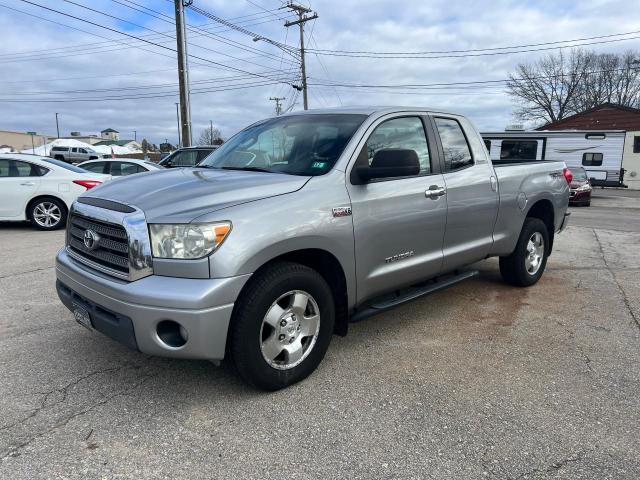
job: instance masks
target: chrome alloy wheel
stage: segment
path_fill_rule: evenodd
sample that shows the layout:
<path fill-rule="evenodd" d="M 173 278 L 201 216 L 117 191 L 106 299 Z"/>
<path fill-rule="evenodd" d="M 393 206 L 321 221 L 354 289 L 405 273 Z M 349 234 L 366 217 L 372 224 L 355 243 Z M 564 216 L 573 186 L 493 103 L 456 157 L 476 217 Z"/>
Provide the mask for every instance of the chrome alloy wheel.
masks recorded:
<path fill-rule="evenodd" d="M 539 270 L 543 260 L 544 254 L 544 240 L 542 234 L 538 232 L 534 232 L 527 243 L 527 253 L 525 259 L 525 268 L 530 275 L 535 275 Z"/>
<path fill-rule="evenodd" d="M 261 351 L 265 360 L 271 367 L 282 370 L 286 370 L 296 367 L 310 354 L 318 338 L 320 327 L 320 313 L 318 305 L 314 298 L 308 293 L 300 290 L 293 290 L 282 295 L 271 305 L 263 319 L 260 335 Z"/>
<path fill-rule="evenodd" d="M 62 219 L 62 213 L 59 207 L 55 204 L 51 202 L 43 201 L 36 206 L 33 211 L 33 218 L 38 225 L 45 228 L 51 228 L 56 226 Z"/>

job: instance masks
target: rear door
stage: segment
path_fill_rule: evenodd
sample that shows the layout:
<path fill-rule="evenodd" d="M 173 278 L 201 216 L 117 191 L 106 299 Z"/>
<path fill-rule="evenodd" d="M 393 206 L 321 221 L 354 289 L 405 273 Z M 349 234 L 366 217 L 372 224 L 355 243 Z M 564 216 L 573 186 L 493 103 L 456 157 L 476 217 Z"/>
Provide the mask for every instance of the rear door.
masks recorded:
<path fill-rule="evenodd" d="M 441 165 L 446 189 L 447 219 L 443 247 L 443 272 L 450 271 L 456 268 L 484 258 L 489 252 L 493 242 L 493 231 L 498 209 L 498 184 L 492 167 L 488 159 L 480 137 L 468 121 L 462 117 L 435 115 L 432 119 L 438 140 L 438 147 L 442 161 Z"/>
<path fill-rule="evenodd" d="M 431 188 L 444 187 L 432 132 L 425 129 L 425 119 L 419 115 L 390 116 L 384 117 L 372 125 L 358 147 L 359 154 L 351 170 L 359 166 L 370 166 L 375 153 L 382 149 L 411 149 L 416 151 L 420 162 L 420 173 L 416 176 L 377 179 L 362 185 L 352 183 L 351 174 L 347 174 L 347 186 L 351 200 L 355 247 L 358 302 L 435 275 L 440 272 L 442 260 L 442 246 L 446 217 L 446 202 L 441 196 L 425 194 Z"/>

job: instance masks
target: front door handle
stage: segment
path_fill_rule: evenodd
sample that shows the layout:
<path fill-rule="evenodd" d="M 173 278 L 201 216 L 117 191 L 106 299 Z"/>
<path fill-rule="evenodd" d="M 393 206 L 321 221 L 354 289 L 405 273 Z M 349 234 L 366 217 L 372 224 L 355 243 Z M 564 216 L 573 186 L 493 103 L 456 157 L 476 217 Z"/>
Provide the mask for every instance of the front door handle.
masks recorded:
<path fill-rule="evenodd" d="M 446 193 L 446 188 L 435 185 L 431 185 L 428 190 L 425 191 L 425 196 L 431 199 L 435 200 L 439 197 L 444 196 Z"/>
<path fill-rule="evenodd" d="M 25 182 L 20 184 L 22 186 L 33 186 L 36 184 L 33 182 Z"/>

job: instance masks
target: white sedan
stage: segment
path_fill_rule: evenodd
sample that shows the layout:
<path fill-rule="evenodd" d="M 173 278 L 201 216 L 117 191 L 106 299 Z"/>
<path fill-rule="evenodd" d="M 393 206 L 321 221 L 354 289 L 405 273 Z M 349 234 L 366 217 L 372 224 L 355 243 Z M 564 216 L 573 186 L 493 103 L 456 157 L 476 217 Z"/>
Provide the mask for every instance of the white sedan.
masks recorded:
<path fill-rule="evenodd" d="M 96 174 L 58 160 L 33 155 L 8 153 L 0 155 L 0 221 L 20 221 L 29 220 L 35 228 L 42 230 L 54 230 L 65 226 L 68 212 L 71 205 L 79 195 L 107 180 L 111 179 L 111 175 Z"/>
<path fill-rule="evenodd" d="M 92 172 L 109 174 L 115 177 L 123 176 L 157 170 L 163 170 L 164 168 L 150 161 L 125 158 L 117 159 L 101 159 L 82 162 L 77 166 Z"/>

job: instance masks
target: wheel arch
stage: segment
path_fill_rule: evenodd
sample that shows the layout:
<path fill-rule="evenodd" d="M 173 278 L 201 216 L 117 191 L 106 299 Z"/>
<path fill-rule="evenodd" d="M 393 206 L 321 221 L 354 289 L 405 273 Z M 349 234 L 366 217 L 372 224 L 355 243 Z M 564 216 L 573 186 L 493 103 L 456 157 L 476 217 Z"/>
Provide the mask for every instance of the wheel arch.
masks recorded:
<path fill-rule="evenodd" d="M 270 259 L 261 265 L 254 273 L 254 275 L 275 263 L 281 261 L 286 261 L 304 265 L 318 272 L 325 280 L 331 289 L 335 303 L 336 315 L 334 333 L 344 337 L 347 333 L 348 329 L 348 305 L 347 282 L 346 275 L 340 262 L 336 256 L 330 252 L 326 250 L 318 248 L 304 248 L 290 251 L 279 255 Z M 251 282 L 247 282 L 240 293 L 239 297 L 250 283 Z"/>
<path fill-rule="evenodd" d="M 41 200 L 47 199 L 51 199 L 55 200 L 59 202 L 64 206 L 65 210 L 65 215 L 67 215 L 69 211 L 69 207 L 63 198 L 50 194 L 37 194 L 27 202 L 25 209 L 25 218 L 29 220 L 31 219 L 31 209 L 34 203 Z"/>
<path fill-rule="evenodd" d="M 551 254 L 553 246 L 555 231 L 555 213 L 553 203 L 547 199 L 540 199 L 533 203 L 526 213 L 526 218 L 538 218 L 546 225 L 549 239 L 548 251 L 547 255 Z"/>

